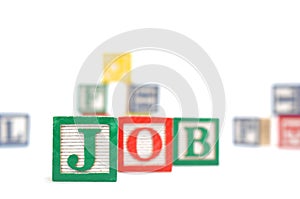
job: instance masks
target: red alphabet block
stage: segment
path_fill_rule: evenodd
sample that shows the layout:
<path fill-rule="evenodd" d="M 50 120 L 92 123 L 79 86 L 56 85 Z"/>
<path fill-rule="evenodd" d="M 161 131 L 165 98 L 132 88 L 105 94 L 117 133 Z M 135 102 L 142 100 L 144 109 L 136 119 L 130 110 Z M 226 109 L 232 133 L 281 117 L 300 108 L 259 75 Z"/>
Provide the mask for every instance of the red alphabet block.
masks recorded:
<path fill-rule="evenodd" d="M 295 148 L 300 149 L 300 116 L 294 116 L 290 115 L 292 116 L 280 116 L 279 119 L 279 147 L 288 148 Z"/>
<path fill-rule="evenodd" d="M 122 172 L 160 172 L 158 171 L 170 172 L 172 169 L 172 123 L 172 119 L 166 118 L 140 117 L 120 117 L 119 120 L 119 149 L 118 170 Z"/>

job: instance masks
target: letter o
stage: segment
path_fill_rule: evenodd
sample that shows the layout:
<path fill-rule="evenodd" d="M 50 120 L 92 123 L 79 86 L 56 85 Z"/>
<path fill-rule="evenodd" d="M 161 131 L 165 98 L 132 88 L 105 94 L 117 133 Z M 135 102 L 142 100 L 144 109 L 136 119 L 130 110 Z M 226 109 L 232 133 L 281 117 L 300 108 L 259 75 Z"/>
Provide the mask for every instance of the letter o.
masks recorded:
<path fill-rule="evenodd" d="M 130 154 L 131 155 L 136 159 L 140 161 L 148 161 L 158 156 L 162 148 L 162 141 L 160 136 L 154 129 L 145 127 L 143 128 L 138 128 L 133 131 L 129 136 L 127 140 L 127 149 Z M 137 138 L 140 132 L 144 130 L 149 131 L 152 137 L 152 141 L 153 147 L 152 154 L 151 156 L 147 158 L 143 158 L 138 155 L 137 150 Z"/>

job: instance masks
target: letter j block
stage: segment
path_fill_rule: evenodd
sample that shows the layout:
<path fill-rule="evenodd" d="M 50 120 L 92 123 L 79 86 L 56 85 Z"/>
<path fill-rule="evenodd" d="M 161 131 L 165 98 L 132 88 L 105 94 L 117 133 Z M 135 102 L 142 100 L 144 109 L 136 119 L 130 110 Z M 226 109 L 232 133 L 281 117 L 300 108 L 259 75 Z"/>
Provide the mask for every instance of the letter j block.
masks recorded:
<path fill-rule="evenodd" d="M 187 118 L 174 118 L 174 155 L 173 157 L 174 161 L 174 165 L 218 165 L 219 163 L 219 119 L 209 119 Z"/>
<path fill-rule="evenodd" d="M 53 181 L 88 181 L 111 182 L 115 182 L 117 178 L 117 130 L 118 128 L 116 119 L 107 117 L 54 117 L 53 122 Z"/>
<path fill-rule="evenodd" d="M 123 117 L 119 119 L 119 153 L 118 170 L 122 172 L 170 172 L 172 169 L 172 119 L 166 118 L 144 117 Z"/>

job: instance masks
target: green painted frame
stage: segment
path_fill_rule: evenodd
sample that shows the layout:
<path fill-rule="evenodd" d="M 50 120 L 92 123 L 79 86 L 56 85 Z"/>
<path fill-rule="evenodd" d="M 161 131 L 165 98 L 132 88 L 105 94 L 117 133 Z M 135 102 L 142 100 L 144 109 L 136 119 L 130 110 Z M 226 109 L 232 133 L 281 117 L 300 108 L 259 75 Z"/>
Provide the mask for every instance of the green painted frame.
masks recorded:
<path fill-rule="evenodd" d="M 188 166 L 207 165 L 219 165 L 219 119 L 215 118 L 174 118 L 173 121 L 173 165 L 183 165 Z M 213 160 L 204 160 L 206 159 L 200 160 L 179 160 L 178 157 L 178 141 L 179 143 L 178 136 L 178 128 L 179 124 L 181 121 L 192 122 L 211 122 L 215 123 L 216 127 L 216 132 L 215 155 L 215 159 Z"/>
<path fill-rule="evenodd" d="M 53 117 L 53 157 L 52 180 L 55 181 L 66 181 L 89 182 L 117 182 L 117 151 L 118 123 L 115 118 L 107 117 Z M 109 136 L 110 144 L 110 168 L 109 173 L 93 174 L 62 174 L 60 171 L 60 153 L 61 149 L 60 144 L 60 126 L 63 124 L 108 124 L 110 128 L 110 138 Z"/>
<path fill-rule="evenodd" d="M 77 103 L 78 111 L 83 114 L 105 114 L 107 111 L 107 104 L 108 98 L 107 100 L 108 90 L 107 85 L 105 84 L 94 85 L 90 84 L 81 84 L 83 85 L 79 85 L 77 93 L 78 93 L 78 98 Z M 98 109 L 100 110 L 85 109 L 85 110 L 81 108 L 80 103 L 80 89 L 84 87 L 91 88 L 96 90 L 101 89 L 103 91 L 104 99 L 104 106 L 102 110 Z M 92 99 L 89 97 L 88 96 L 86 100 L 90 101 Z M 87 95 L 87 92 L 86 93 Z"/>

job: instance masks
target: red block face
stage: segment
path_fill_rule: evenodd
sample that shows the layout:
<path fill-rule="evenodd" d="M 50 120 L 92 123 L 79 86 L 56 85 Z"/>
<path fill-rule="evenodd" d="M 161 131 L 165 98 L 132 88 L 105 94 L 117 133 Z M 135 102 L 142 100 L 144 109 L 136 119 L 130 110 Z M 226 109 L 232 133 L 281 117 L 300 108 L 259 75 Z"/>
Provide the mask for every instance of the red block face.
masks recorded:
<path fill-rule="evenodd" d="M 123 117 L 119 119 L 119 149 L 118 170 L 122 172 L 156 172 L 163 171 L 168 172 L 172 170 L 172 119 L 166 118 L 135 117 Z"/>
<path fill-rule="evenodd" d="M 300 149 L 300 116 L 280 116 L 279 119 L 279 147 L 288 148 L 296 148 Z"/>

